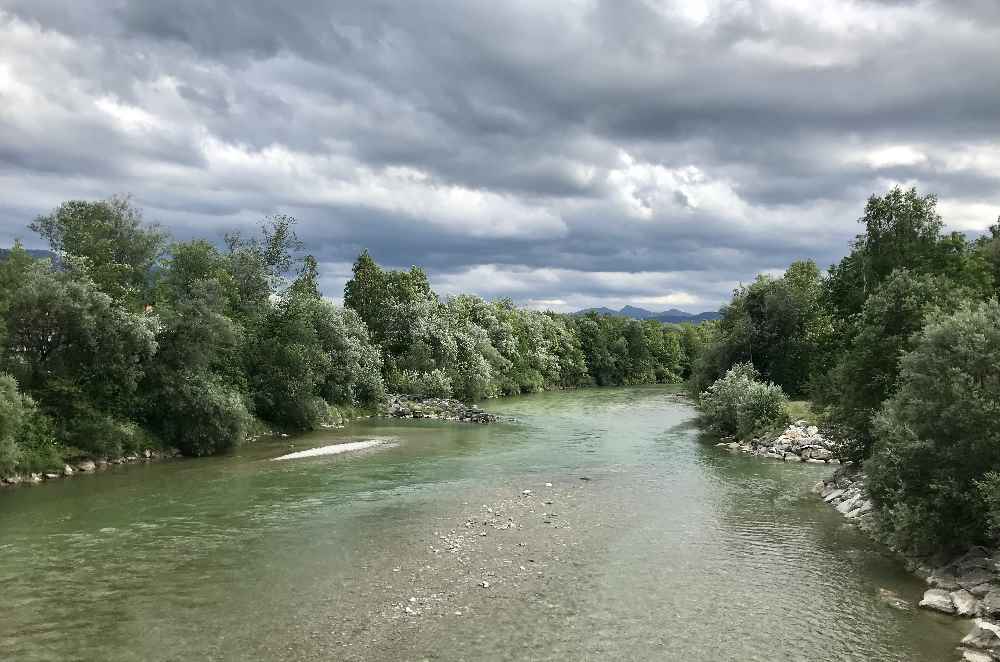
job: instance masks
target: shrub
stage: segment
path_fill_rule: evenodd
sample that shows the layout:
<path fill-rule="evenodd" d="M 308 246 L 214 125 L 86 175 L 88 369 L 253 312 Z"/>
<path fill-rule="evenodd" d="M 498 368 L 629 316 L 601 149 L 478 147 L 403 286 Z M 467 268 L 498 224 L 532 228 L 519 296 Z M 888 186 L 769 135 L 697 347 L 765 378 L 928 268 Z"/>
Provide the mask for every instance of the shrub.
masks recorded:
<path fill-rule="evenodd" d="M 185 375 L 160 393 L 158 413 L 155 425 L 165 444 L 176 446 L 184 455 L 199 456 L 221 453 L 238 446 L 246 437 L 252 421 L 245 405 L 239 394 L 208 375 L 198 373 Z"/>
<path fill-rule="evenodd" d="M 714 432 L 724 435 L 736 435 L 746 438 L 763 432 L 787 422 L 788 416 L 786 411 L 787 397 L 778 385 L 761 382 L 759 374 L 750 362 L 736 364 L 700 395 L 699 402 L 704 421 Z"/>
<path fill-rule="evenodd" d="M 411 394 L 423 397 L 451 397 L 452 393 L 451 380 L 443 370 L 435 369 L 429 372 L 405 371 L 401 373 L 395 386 L 400 392 Z"/>
<path fill-rule="evenodd" d="M 1000 306 L 995 300 L 975 306 L 968 304 L 952 315 L 934 314 L 923 331 L 916 336 L 914 349 L 901 360 L 899 388 L 874 421 L 876 443 L 872 457 L 866 464 L 870 490 L 880 510 L 883 529 L 897 545 L 910 549 L 953 547 L 984 541 L 997 513 L 997 481 L 988 474 L 1000 470 L 1000 431 L 995 422 L 1000 419 Z"/>

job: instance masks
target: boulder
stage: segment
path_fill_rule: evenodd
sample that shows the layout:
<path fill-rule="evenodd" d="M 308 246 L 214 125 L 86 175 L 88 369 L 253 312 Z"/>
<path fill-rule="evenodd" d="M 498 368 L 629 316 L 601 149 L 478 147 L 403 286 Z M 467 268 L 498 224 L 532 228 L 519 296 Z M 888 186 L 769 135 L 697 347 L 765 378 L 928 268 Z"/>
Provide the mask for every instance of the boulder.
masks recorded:
<path fill-rule="evenodd" d="M 956 609 L 949 592 L 942 589 L 929 589 L 924 594 L 923 598 L 919 603 L 919 607 L 936 611 L 948 614 L 954 614 Z"/>
<path fill-rule="evenodd" d="M 990 583 L 985 583 L 967 589 L 971 594 L 979 598 L 985 597 L 988 593 L 996 587 L 996 586 Z"/>
<path fill-rule="evenodd" d="M 75 472 L 75 471 L 69 464 L 65 464 L 63 468 L 63 475 L 68 476 L 72 476 Z"/>
<path fill-rule="evenodd" d="M 856 507 L 862 498 L 860 493 L 856 493 L 851 497 L 840 503 L 837 507 L 838 512 L 846 515 L 848 513 Z"/>
<path fill-rule="evenodd" d="M 869 500 L 862 500 L 857 503 L 856 507 L 847 513 L 846 512 L 846 517 L 850 519 L 855 519 L 872 511 L 874 507 L 872 502 Z"/>
<path fill-rule="evenodd" d="M 959 586 L 965 589 L 969 589 L 984 584 L 991 582 L 994 578 L 994 574 L 983 568 L 971 568 L 959 575 L 956 580 Z"/>
<path fill-rule="evenodd" d="M 844 495 L 844 489 L 836 489 L 828 494 L 824 499 L 825 503 L 830 503 Z"/>
<path fill-rule="evenodd" d="M 987 594 L 983 598 L 980 603 L 979 610 L 980 615 L 993 618 L 1000 617 L 1000 589 L 993 589 Z"/>
<path fill-rule="evenodd" d="M 980 619 L 976 619 L 970 632 L 962 639 L 961 645 L 983 650 L 1000 648 L 1000 634 L 997 633 L 999 628 L 996 624 Z"/>
<path fill-rule="evenodd" d="M 825 448 L 817 447 L 813 447 L 810 451 L 810 458 L 815 459 L 827 461 L 833 458 L 833 452 Z"/>
<path fill-rule="evenodd" d="M 987 652 L 967 649 L 962 650 L 962 662 L 995 662 L 995 658 Z"/>
<path fill-rule="evenodd" d="M 96 470 L 96 465 L 94 461 L 90 460 L 86 460 L 81 462 L 77 466 L 77 470 L 81 472 L 92 472 Z"/>
<path fill-rule="evenodd" d="M 943 589 L 947 591 L 953 591 L 961 588 L 956 578 L 953 574 L 941 569 L 937 569 L 926 580 L 927 584 L 937 588 Z"/>
<path fill-rule="evenodd" d="M 912 606 L 895 592 L 884 588 L 879 588 L 879 597 L 882 602 L 893 608 L 904 611 L 912 610 Z"/>
<path fill-rule="evenodd" d="M 950 595 L 957 615 L 965 617 L 972 617 L 976 615 L 978 608 L 979 600 L 969 592 L 961 588 L 960 590 L 951 592 Z"/>

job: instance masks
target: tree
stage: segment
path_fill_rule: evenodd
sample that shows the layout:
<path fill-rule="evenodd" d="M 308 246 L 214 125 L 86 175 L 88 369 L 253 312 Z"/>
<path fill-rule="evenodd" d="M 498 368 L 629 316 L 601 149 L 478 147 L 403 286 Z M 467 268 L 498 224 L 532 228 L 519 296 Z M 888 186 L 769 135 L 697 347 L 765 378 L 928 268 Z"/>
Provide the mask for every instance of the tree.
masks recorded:
<path fill-rule="evenodd" d="M 914 335 L 922 329 L 926 315 L 937 309 L 953 310 L 967 293 L 946 277 L 930 275 L 917 275 L 905 269 L 892 274 L 865 302 L 851 334 L 852 340 L 836 362 L 827 390 L 817 394 L 819 404 L 829 406 L 827 417 L 833 423 L 845 445 L 845 455 L 858 461 L 868 456 L 873 442 L 872 418 L 895 389 L 901 357 L 914 346 Z"/>
<path fill-rule="evenodd" d="M 7 336 L 3 351 L 3 362 L 19 382 L 57 422 L 61 438 L 84 450 L 98 452 L 115 451 L 132 432 L 119 428 L 117 422 L 127 421 L 136 409 L 137 389 L 146 365 L 156 350 L 154 318 L 130 312 L 117 305 L 92 282 L 70 273 L 55 273 L 46 264 L 36 263 L 24 273 L 22 282 L 10 293 L 4 317 Z"/>
<path fill-rule="evenodd" d="M 93 202 L 78 200 L 65 202 L 49 215 L 39 216 L 29 227 L 47 240 L 53 251 L 77 259 L 68 261 L 92 280 L 99 290 L 120 301 L 127 301 L 134 305 L 144 303 L 152 283 L 152 269 L 164 250 L 166 234 L 157 226 L 144 223 L 141 211 L 133 205 L 128 197 L 117 196 L 101 201 Z"/>
<path fill-rule="evenodd" d="M 955 313 L 936 312 L 916 338 L 913 348 L 901 361 L 899 388 L 875 420 L 875 451 L 866 465 L 868 485 L 881 513 L 880 522 L 899 546 L 917 550 L 959 548 L 985 540 L 993 520 L 990 506 L 996 504 L 995 482 L 989 475 L 1000 470 L 1000 431 L 995 422 L 1000 419 L 1000 306 L 995 299 L 984 303 L 966 303 Z"/>

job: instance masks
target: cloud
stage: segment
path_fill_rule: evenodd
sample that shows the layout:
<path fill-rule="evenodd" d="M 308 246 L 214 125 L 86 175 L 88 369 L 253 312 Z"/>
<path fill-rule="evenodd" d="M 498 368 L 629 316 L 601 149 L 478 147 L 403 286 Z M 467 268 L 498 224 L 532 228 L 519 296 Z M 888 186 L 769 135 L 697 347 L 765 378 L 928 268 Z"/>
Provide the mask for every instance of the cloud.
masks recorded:
<path fill-rule="evenodd" d="M 761 0 L 585 0 L 483 4 L 431 0 L 417 8 L 405 3 L 202 1 L 8 0 L 0 11 L 0 243 L 26 236 L 25 224 L 65 199 L 131 192 L 150 218 L 162 222 L 180 239 L 250 228 L 266 214 L 281 212 L 298 216 L 300 233 L 325 268 L 324 292 L 337 299 L 353 258 L 364 247 L 389 266 L 424 265 L 442 293 L 468 291 L 556 309 L 629 303 L 697 310 L 717 307 L 737 284 L 805 257 L 827 266 L 846 252 L 866 197 L 901 182 L 939 193 L 945 222 L 955 229 L 980 232 L 1000 214 L 999 174 L 1000 90 L 988 84 L 1000 52 L 1000 10 L 991 1 Z"/>

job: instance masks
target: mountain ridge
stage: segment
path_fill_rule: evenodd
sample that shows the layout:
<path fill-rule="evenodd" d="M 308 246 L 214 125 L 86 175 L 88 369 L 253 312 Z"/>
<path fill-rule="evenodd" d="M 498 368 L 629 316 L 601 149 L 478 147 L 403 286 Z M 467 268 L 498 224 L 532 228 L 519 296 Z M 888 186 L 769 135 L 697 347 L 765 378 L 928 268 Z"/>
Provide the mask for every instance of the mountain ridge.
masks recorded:
<path fill-rule="evenodd" d="M 698 323 L 705 321 L 721 319 L 721 314 L 717 311 L 706 311 L 698 313 L 690 313 L 674 308 L 660 312 L 656 312 L 630 305 L 625 305 L 619 310 L 603 307 L 588 308 L 570 314 L 583 315 L 593 312 L 602 315 L 608 315 L 640 320 L 653 320 L 666 323 L 679 323 L 683 322 Z"/>

